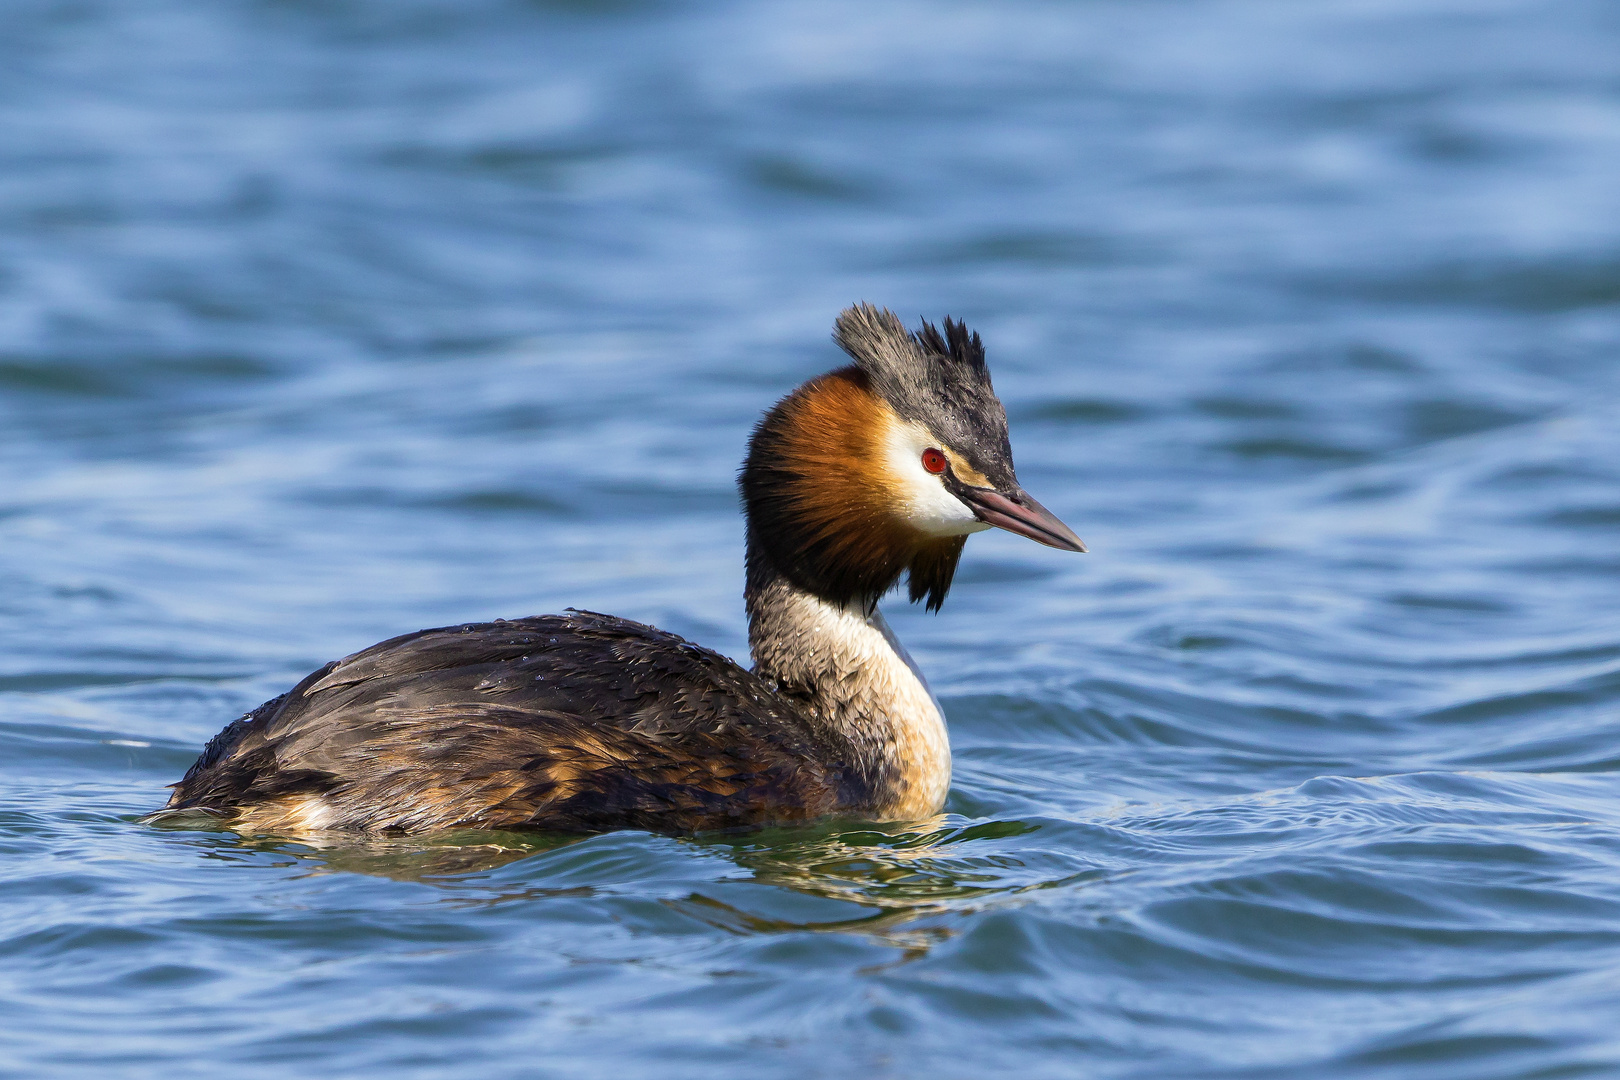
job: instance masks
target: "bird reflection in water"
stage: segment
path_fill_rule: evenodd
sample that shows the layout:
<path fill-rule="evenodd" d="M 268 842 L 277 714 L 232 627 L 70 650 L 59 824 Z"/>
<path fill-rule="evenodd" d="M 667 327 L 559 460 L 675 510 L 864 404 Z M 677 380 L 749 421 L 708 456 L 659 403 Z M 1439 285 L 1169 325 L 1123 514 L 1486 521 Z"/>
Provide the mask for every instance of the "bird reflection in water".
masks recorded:
<path fill-rule="evenodd" d="M 1039 826 L 1019 821 L 965 822 L 957 816 L 938 815 L 928 820 L 891 828 L 866 822 L 832 821 L 813 826 L 674 838 L 647 837 L 644 842 L 698 848 L 728 859 L 742 872 L 663 900 L 666 907 L 721 931 L 741 935 L 822 932 L 856 934 L 902 951 L 900 962 L 918 958 L 953 934 L 933 917 L 967 912 L 1050 883 L 1010 885 L 1025 869 L 1019 860 L 1005 854 L 978 854 L 975 841 L 1003 839 L 1032 832 Z M 487 874 L 524 860 L 533 860 L 535 878 L 545 878 L 548 856 L 606 836 L 466 829 L 404 838 L 337 832 L 289 837 L 206 830 L 211 822 L 170 812 L 147 820 L 151 825 L 190 832 L 204 858 L 299 870 L 299 877 L 349 872 L 445 889 L 445 901 L 459 906 L 490 907 L 518 902 L 590 897 L 612 887 L 612 881 L 555 888 Z M 836 904 L 829 917 L 791 917 L 771 904 L 747 904 L 735 885 L 754 885 Z"/>

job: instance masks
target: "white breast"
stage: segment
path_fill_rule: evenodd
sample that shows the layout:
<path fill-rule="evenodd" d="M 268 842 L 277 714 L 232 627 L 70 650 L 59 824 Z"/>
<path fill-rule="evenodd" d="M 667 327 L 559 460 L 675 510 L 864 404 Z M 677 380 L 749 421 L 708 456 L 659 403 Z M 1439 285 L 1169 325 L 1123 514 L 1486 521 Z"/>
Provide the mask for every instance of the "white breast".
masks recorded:
<path fill-rule="evenodd" d="M 821 672 L 816 685 L 816 706 L 828 720 L 844 729 L 859 744 L 878 745 L 896 782 L 894 791 L 877 811 L 883 819 L 913 820 L 933 815 L 943 807 L 951 780 L 951 753 L 943 714 L 927 683 L 879 613 L 834 605 L 802 592 L 792 597 L 792 622 L 801 629 L 796 636 L 797 663 Z"/>

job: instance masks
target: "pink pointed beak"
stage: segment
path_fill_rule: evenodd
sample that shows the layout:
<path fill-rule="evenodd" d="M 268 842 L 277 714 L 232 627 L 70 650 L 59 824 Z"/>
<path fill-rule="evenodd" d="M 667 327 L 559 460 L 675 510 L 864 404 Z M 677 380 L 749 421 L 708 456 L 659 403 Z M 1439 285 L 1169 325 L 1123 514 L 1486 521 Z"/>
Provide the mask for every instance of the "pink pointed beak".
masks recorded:
<path fill-rule="evenodd" d="M 1066 525 L 1031 496 L 1020 489 L 1010 498 L 987 488 L 968 488 L 960 494 L 971 507 L 979 520 L 991 525 L 1029 538 L 1053 548 L 1084 553 L 1087 549 L 1079 537 Z"/>

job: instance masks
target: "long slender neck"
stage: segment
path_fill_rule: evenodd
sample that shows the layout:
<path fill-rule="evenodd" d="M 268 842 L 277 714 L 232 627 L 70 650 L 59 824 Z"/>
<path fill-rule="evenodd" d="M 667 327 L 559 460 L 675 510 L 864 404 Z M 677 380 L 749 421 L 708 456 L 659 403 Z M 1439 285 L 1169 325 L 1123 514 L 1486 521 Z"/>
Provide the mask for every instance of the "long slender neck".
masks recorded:
<path fill-rule="evenodd" d="M 849 747 L 851 765 L 865 781 L 868 804 L 849 808 L 892 820 L 917 819 L 939 812 L 948 791 L 951 771 L 950 751 L 943 716 L 926 682 L 871 603 L 834 604 L 796 585 L 778 570 L 752 535 L 748 544 L 746 599 L 755 672 L 775 684 L 832 743 Z"/>

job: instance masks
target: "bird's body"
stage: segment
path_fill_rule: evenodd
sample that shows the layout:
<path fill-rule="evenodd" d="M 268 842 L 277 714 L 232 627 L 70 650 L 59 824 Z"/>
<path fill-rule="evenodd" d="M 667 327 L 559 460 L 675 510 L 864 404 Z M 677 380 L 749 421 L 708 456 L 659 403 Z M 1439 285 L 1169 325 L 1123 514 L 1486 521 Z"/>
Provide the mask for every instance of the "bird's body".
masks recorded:
<path fill-rule="evenodd" d="M 168 808 L 208 810 L 244 830 L 281 833 L 351 830 L 411 833 L 446 828 L 692 831 L 805 821 L 832 815 L 911 821 L 939 811 L 950 784 L 950 751 L 943 717 L 925 681 L 877 612 L 876 600 L 906 573 L 912 598 L 942 603 L 967 534 L 994 524 L 1070 550 L 1084 550 L 1072 533 L 1016 486 L 1001 407 L 991 390 L 978 339 L 947 319 L 945 339 L 930 327 L 912 336 L 889 313 L 862 306 L 843 313 L 836 338 L 857 363 L 806 383 L 767 414 L 755 433 L 740 480 L 749 521 L 746 587 L 754 670 L 665 632 L 611 616 L 581 612 L 427 630 L 382 642 L 323 669 L 218 733 L 176 788 Z"/>

